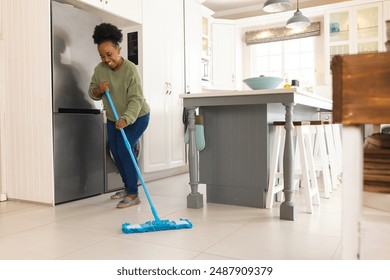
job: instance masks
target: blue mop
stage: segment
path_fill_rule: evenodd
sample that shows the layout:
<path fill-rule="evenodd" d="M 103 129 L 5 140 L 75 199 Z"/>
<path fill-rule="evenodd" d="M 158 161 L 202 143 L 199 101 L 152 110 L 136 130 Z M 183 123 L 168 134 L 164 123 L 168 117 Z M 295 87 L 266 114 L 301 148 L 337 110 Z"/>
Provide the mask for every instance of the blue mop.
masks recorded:
<path fill-rule="evenodd" d="M 177 221 L 163 220 L 160 219 L 154 206 L 137 163 L 132 150 L 131 146 L 123 129 L 120 130 L 126 146 L 136 170 L 138 176 L 140 180 L 150 206 L 153 215 L 155 220 L 151 221 L 141 224 L 134 224 L 126 223 L 122 224 L 122 232 L 126 234 L 138 233 L 158 231 L 167 230 L 172 230 L 179 229 L 192 228 L 192 223 L 187 219 L 181 219 Z M 104 91 L 110 104 L 112 110 L 117 121 L 119 120 L 119 118 L 112 100 L 109 91 Z"/>

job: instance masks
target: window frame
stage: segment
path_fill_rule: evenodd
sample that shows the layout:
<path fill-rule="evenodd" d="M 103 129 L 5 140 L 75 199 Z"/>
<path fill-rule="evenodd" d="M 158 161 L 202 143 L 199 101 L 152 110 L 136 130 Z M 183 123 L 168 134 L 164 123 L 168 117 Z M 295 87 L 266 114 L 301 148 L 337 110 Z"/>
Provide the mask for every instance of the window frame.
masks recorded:
<path fill-rule="evenodd" d="M 250 57 L 251 61 L 250 63 L 251 67 L 250 72 L 252 77 L 263 75 L 266 76 L 278 76 L 287 79 L 288 83 L 291 84 L 291 80 L 295 79 L 300 81 L 300 86 L 306 90 L 312 92 L 316 84 L 316 63 L 317 65 L 316 56 L 316 41 L 315 37 L 308 37 L 304 38 L 300 38 L 291 40 L 287 40 L 250 45 Z M 299 65 L 295 68 L 289 68 L 287 61 L 289 55 L 296 56 L 294 55 L 299 55 L 298 61 Z M 280 61 L 280 68 L 270 67 L 271 56 L 277 56 Z M 303 62 L 302 56 L 312 56 L 312 62 L 309 66 L 300 64 Z M 260 68 L 256 65 L 257 61 L 261 61 L 261 59 L 268 61 L 266 68 Z M 293 51 L 289 51 L 295 42 L 299 42 Z M 261 51 L 265 52 L 265 48 L 268 48 L 267 53 L 263 55 L 257 55 Z M 275 54 L 276 46 L 280 45 L 279 51 Z M 310 73 L 310 79 L 304 78 L 307 77 L 307 73 Z M 311 42 L 311 46 L 307 48 L 307 43 Z M 306 47 L 302 47 L 304 44 Z"/>

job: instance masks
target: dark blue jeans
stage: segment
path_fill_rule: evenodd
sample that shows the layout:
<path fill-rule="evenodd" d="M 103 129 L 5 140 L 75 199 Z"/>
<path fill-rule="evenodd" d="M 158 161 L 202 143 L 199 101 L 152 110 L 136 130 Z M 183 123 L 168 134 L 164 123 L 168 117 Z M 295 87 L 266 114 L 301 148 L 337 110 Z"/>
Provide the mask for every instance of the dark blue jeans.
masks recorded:
<path fill-rule="evenodd" d="M 138 194 L 138 176 L 128 150 L 127 149 L 122 135 L 120 131 L 115 128 L 115 122 L 107 120 L 108 144 L 115 161 L 116 165 L 128 194 Z M 143 133 L 146 129 L 149 123 L 150 113 L 138 118 L 133 124 L 129 125 L 123 129 L 132 148 L 133 153 L 136 159 L 134 148 L 137 142 Z"/>

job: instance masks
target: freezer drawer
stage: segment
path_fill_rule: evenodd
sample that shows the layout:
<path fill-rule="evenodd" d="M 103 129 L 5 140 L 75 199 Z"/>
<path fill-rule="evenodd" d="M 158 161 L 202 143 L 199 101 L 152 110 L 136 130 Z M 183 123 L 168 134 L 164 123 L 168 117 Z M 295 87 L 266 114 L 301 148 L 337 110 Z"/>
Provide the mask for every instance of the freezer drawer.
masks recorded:
<path fill-rule="evenodd" d="M 79 199 L 103 193 L 105 180 L 104 161 L 104 127 L 102 114 L 59 114 L 54 114 L 54 162 L 55 184 L 55 204 Z"/>

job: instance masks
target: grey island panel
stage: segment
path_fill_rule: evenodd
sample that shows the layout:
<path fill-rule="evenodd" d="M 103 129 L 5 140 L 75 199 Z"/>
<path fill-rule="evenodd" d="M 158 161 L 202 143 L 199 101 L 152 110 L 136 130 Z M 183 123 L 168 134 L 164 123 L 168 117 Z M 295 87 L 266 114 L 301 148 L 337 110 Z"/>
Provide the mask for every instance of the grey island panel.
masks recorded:
<path fill-rule="evenodd" d="M 204 118 L 205 126 L 206 148 L 199 153 L 200 159 L 199 169 L 200 183 L 207 183 L 207 202 L 256 207 L 263 207 L 265 198 L 264 194 L 267 178 L 267 141 L 266 104 L 261 105 L 224 106 L 208 107 L 202 107 L 200 111 Z"/>
<path fill-rule="evenodd" d="M 213 106 L 204 106 L 199 109 L 204 118 L 204 123 L 206 146 L 199 154 L 199 182 L 207 185 L 206 192 L 207 202 L 261 208 L 265 208 L 265 201 L 268 184 L 269 163 L 270 151 L 272 147 L 274 130 L 273 121 L 284 121 L 285 110 L 283 104 L 257 104 L 253 105 Z M 295 118 L 301 120 L 318 120 L 318 108 L 298 105 L 295 108 Z"/>

